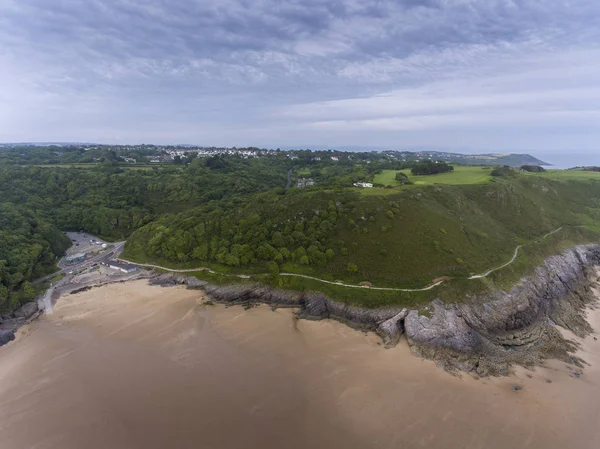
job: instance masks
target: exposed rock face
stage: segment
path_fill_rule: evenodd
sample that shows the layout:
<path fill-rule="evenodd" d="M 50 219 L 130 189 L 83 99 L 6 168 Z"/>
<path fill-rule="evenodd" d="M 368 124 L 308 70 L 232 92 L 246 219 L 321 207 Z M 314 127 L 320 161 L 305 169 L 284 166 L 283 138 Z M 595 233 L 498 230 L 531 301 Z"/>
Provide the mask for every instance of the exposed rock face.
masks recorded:
<path fill-rule="evenodd" d="M 410 311 L 407 309 L 402 309 L 398 314 L 380 324 L 376 330 L 377 334 L 381 336 L 386 348 L 390 348 L 396 346 L 400 340 L 401 337 L 404 332 L 404 321 Z"/>
<path fill-rule="evenodd" d="M 445 305 L 438 301 L 433 303 L 434 309 L 430 318 L 412 311 L 407 315 L 404 325 L 409 343 L 416 354 L 433 359 L 446 368 L 459 368 L 463 370 L 475 370 L 482 374 L 505 374 L 512 363 L 533 365 L 548 357 L 557 358 L 571 362 L 578 362 L 569 355 L 575 348 L 572 342 L 564 340 L 553 325 L 558 324 L 582 337 L 591 330 L 584 318 L 583 309 L 593 298 L 589 289 L 593 266 L 600 264 L 600 244 L 573 248 L 560 255 L 551 257 L 530 276 L 524 279 L 509 292 L 498 292 L 492 297 L 478 298 L 465 304 Z"/>
<path fill-rule="evenodd" d="M 38 307 L 37 302 L 30 302 L 25 304 L 20 308 L 16 311 L 14 312 L 14 316 L 17 318 L 27 319 L 31 317 L 36 313 L 38 312 Z"/>
<path fill-rule="evenodd" d="M 15 339 L 15 336 L 14 331 L 10 330 L 0 330 L 0 346 L 6 344 Z"/>
<path fill-rule="evenodd" d="M 581 364 L 571 354 L 576 349 L 575 344 L 563 338 L 555 325 L 569 329 L 581 337 L 592 330 L 584 317 L 584 308 L 592 299 L 589 282 L 597 280 L 591 268 L 600 264 L 600 244 L 576 247 L 548 259 L 530 276 L 525 278 L 509 292 L 501 291 L 457 304 L 445 304 L 438 300 L 432 303 L 433 311 L 430 316 L 420 315 L 418 311 L 398 308 L 366 309 L 334 301 L 319 292 L 301 293 L 273 288 L 257 284 L 244 284 L 220 286 L 206 283 L 190 276 L 164 274 L 149 280 L 152 284 L 168 286 L 186 284 L 190 288 L 201 288 L 216 301 L 221 303 L 249 305 L 255 303 L 264 303 L 276 307 L 294 307 L 299 309 L 298 316 L 307 319 L 336 319 L 358 329 L 375 331 L 383 340 L 386 347 L 394 347 L 405 332 L 412 351 L 417 355 L 434 360 L 446 370 L 476 371 L 479 375 L 506 374 L 513 363 L 531 367 L 547 358 L 556 358 L 572 363 Z"/>

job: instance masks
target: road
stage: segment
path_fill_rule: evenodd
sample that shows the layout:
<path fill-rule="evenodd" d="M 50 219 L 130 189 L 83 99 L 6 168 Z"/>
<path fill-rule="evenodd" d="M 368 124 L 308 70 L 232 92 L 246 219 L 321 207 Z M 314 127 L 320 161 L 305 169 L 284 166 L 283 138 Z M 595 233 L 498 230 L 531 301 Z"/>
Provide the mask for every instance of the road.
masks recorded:
<path fill-rule="evenodd" d="M 63 289 L 71 285 L 76 275 L 96 265 L 108 262 L 119 257 L 123 250 L 125 242 L 116 242 L 111 244 L 105 249 L 98 249 L 98 245 L 92 248 L 98 251 L 98 253 L 81 262 L 73 264 L 67 264 L 65 255 L 57 264 L 60 270 L 50 275 L 35 281 L 36 284 L 58 276 L 62 274 L 64 277 L 52 284 L 42 297 L 38 299 L 38 306 L 47 313 L 52 313 L 53 306 L 52 303 L 52 298 L 55 292 Z M 75 251 L 79 251 L 79 248 L 74 245 L 66 253 L 70 255 Z"/>

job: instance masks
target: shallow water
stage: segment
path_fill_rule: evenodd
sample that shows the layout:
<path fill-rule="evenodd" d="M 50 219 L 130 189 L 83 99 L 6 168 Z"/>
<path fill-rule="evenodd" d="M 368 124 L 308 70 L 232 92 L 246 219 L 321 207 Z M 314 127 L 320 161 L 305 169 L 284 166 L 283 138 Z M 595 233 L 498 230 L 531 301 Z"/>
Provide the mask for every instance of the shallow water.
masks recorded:
<path fill-rule="evenodd" d="M 459 378 L 443 372 L 429 362 L 412 356 L 404 341 L 393 350 L 384 350 L 376 336 L 359 332 L 332 321 L 296 321 L 291 310 L 271 311 L 266 305 L 249 310 L 203 305 L 201 293 L 178 288 L 150 287 L 143 281 L 112 285 L 61 298 L 54 312 L 21 331 L 16 341 L 0 349 L 0 440 L 2 449 L 31 448 L 326 448 L 600 448 L 600 356 L 600 343 L 590 337 L 583 342 L 581 356 L 592 364 L 577 378 L 564 363 L 552 362 L 534 372 L 519 369 L 513 377 L 476 380 L 466 375 Z M 590 322 L 600 325 L 598 312 L 590 312 Z"/>

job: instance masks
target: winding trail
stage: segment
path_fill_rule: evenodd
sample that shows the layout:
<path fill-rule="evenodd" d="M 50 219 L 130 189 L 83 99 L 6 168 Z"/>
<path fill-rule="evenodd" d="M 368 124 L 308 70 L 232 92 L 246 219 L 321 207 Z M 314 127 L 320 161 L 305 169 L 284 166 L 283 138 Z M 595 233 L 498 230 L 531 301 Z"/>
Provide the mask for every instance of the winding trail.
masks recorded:
<path fill-rule="evenodd" d="M 381 287 L 376 287 L 363 285 L 349 284 L 341 282 L 329 281 L 316 277 L 294 273 L 287 273 L 283 272 L 278 274 L 281 276 L 298 277 L 318 281 L 318 282 L 350 288 L 355 288 L 384 291 L 413 292 L 420 292 L 430 290 L 442 284 L 446 280 L 441 280 L 422 288 L 411 289 L 407 288 Z M 155 268 L 170 272 L 181 273 L 201 271 L 205 271 L 210 273 L 215 274 L 242 279 L 251 279 L 250 275 L 220 273 L 206 267 L 201 267 L 186 269 L 173 269 L 157 265 L 149 264 L 143 264 L 123 259 L 119 259 L 125 262 L 138 265 L 144 267 Z M 535 241 L 517 246 L 511 259 L 506 263 L 501 266 L 492 269 L 482 274 L 471 276 L 467 279 L 471 280 L 484 278 L 488 276 L 492 273 L 508 266 L 514 262 L 518 256 L 519 251 L 522 247 L 539 242 L 560 231 L 564 227 L 560 227 L 555 230 L 548 233 Z M 258 275 L 265 275 L 268 273 L 263 273 Z"/>
<path fill-rule="evenodd" d="M 548 233 L 539 239 L 528 243 L 517 246 L 515 249 L 513 256 L 510 261 L 503 265 L 496 268 L 490 270 L 483 274 L 475 275 L 468 277 L 469 280 L 475 279 L 479 279 L 484 278 L 488 276 L 492 273 L 508 266 L 514 262 L 518 256 L 519 250 L 523 247 L 527 245 L 533 244 L 545 239 L 549 236 L 561 230 L 562 228 L 561 226 L 555 230 Z"/>

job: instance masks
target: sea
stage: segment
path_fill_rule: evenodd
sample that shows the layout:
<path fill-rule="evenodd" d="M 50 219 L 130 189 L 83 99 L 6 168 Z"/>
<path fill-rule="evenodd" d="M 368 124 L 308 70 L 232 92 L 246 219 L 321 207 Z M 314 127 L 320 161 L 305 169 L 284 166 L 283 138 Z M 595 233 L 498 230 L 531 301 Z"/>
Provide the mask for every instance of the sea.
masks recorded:
<path fill-rule="evenodd" d="M 554 153 L 536 152 L 528 152 L 533 156 L 551 165 L 549 168 L 556 169 L 565 169 L 584 166 L 600 166 L 600 150 L 595 153 L 583 153 L 575 151 L 571 153 L 567 152 Z"/>

